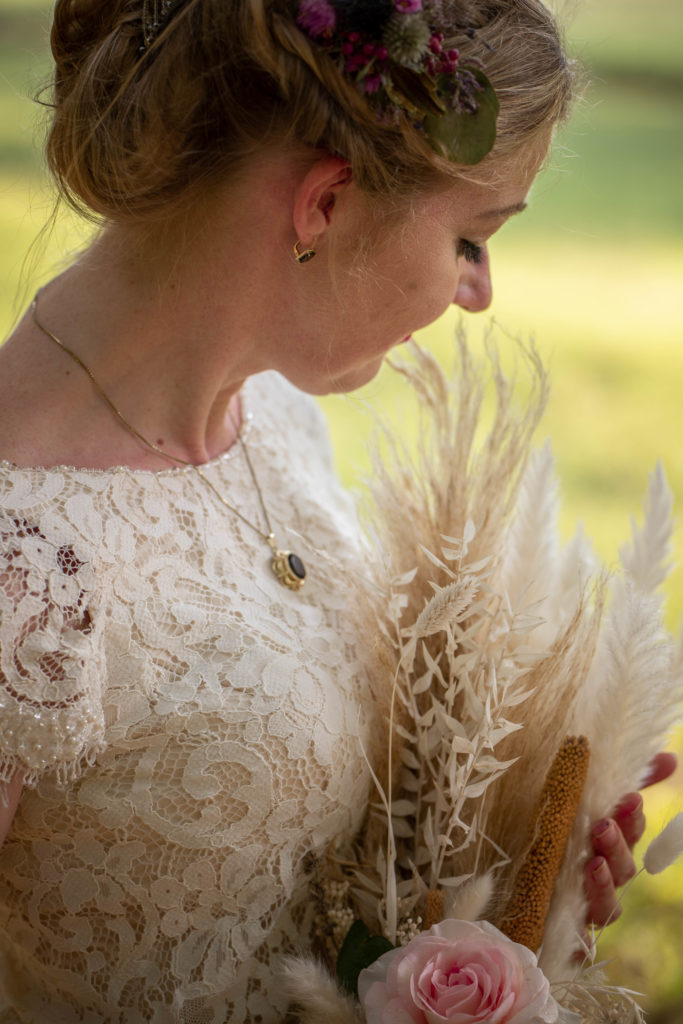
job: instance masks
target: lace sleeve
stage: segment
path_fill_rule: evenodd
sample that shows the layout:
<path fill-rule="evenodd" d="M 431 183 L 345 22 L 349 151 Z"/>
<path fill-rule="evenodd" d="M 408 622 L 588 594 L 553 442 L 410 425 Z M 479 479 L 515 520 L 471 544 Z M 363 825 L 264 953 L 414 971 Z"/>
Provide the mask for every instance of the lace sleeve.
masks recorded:
<path fill-rule="evenodd" d="M 17 770 L 23 773 L 25 785 L 35 785 L 43 775 L 53 772 L 61 783 L 78 775 L 102 747 L 104 729 L 101 690 L 104 668 L 100 629 L 95 617 L 93 575 L 90 565 L 78 558 L 73 547 L 49 536 L 46 528 L 21 519 L 0 520 L 0 779 L 8 781 Z"/>

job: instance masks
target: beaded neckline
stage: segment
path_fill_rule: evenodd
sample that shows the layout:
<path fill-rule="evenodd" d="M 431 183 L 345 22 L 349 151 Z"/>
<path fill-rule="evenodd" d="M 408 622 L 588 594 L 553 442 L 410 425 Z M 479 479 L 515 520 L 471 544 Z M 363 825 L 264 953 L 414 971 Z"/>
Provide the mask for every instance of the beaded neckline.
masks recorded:
<path fill-rule="evenodd" d="M 131 467 L 123 464 L 115 464 L 107 468 L 81 467 L 63 463 L 52 466 L 32 465 L 23 466 L 4 459 L 0 459 L 0 468 L 23 472 L 37 472 L 50 473 L 63 472 L 96 476 L 119 475 L 142 476 L 150 478 L 181 477 L 192 473 L 195 467 L 180 465 L 156 470 Z M 249 436 L 254 425 L 254 412 L 248 408 L 251 397 L 247 392 L 251 390 L 248 380 L 241 390 L 242 428 L 245 437 Z M 239 454 L 239 444 L 233 443 L 230 448 L 198 466 L 201 470 L 210 470 L 231 460 Z"/>

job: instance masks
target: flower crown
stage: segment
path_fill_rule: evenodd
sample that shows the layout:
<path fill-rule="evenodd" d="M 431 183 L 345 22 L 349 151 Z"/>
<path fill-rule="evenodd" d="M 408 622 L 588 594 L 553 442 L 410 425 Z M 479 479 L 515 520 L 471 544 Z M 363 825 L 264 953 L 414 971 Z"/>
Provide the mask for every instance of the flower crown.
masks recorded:
<path fill-rule="evenodd" d="M 469 165 L 479 163 L 491 150 L 495 141 L 498 100 L 480 62 L 473 58 L 463 59 L 459 51 L 445 46 L 445 25 L 439 0 L 317 0 L 299 0 L 296 18 L 297 26 L 333 59 L 343 74 L 352 80 L 381 121 L 397 124 L 406 115 L 437 152 L 453 162 Z"/>
<path fill-rule="evenodd" d="M 434 150 L 451 161 L 469 166 L 480 162 L 492 149 L 496 136 L 496 120 L 500 104 L 480 62 L 474 58 L 463 59 L 459 51 L 445 45 L 445 35 L 451 23 L 443 15 L 443 0 L 296 0 L 296 26 L 332 58 L 344 75 L 351 79 L 382 122 L 397 124 L 406 116 L 421 131 Z M 184 0 L 142 0 L 142 54 L 147 53 Z"/>

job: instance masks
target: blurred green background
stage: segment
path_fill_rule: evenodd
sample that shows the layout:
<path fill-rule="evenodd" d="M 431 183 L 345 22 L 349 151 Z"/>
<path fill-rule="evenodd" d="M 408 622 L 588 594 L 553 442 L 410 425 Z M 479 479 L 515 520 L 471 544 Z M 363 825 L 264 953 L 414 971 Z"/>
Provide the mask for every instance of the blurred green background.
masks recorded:
<path fill-rule="evenodd" d="M 492 313 L 508 334 L 533 335 L 552 373 L 553 397 L 538 440 L 551 436 L 563 494 L 562 530 L 569 536 L 580 518 L 602 557 L 611 565 L 629 532 L 630 515 L 640 515 L 649 470 L 661 458 L 680 511 L 683 507 L 683 15 L 682 0 L 582 0 L 567 27 L 571 47 L 589 69 L 590 85 L 570 125 L 560 134 L 550 164 L 534 187 L 530 209 L 507 225 L 491 244 L 495 292 Z M 4 337 L 34 289 L 69 258 L 87 235 L 87 228 L 66 215 L 36 243 L 51 210 L 52 199 L 39 152 L 45 113 L 30 100 L 49 75 L 49 4 L 42 0 L 0 0 L 0 263 L 3 285 L 0 295 L 0 337 Z M 648 992 L 649 1024 L 683 1022 L 683 865 L 654 879 L 640 877 L 626 897 L 626 913 L 601 941 L 600 954 L 612 960 L 611 978 L 634 989 Z M 340 472 L 349 484 L 367 467 L 366 440 L 372 423 L 364 410 L 367 402 L 403 419 L 403 387 L 391 371 L 386 371 L 358 394 L 323 400 L 335 440 Z M 654 830 L 683 805 L 682 769 L 671 782 L 648 794 L 647 809 Z M 453 311 L 419 337 L 447 361 L 457 314 Z M 683 571 L 676 568 L 667 586 L 670 627 L 677 630 L 683 611 Z M 470 335 L 480 339 L 489 316 L 466 317 Z M 676 529 L 676 563 L 683 562 L 683 532 Z"/>

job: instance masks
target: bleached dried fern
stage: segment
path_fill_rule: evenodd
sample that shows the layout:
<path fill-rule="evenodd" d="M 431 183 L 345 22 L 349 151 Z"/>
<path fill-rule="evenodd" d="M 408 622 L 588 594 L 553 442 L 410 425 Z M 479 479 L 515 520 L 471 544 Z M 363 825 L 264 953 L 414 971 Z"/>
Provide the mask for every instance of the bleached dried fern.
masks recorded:
<path fill-rule="evenodd" d="M 414 349 L 416 368 L 398 367 L 417 389 L 423 419 L 419 431 L 421 446 L 417 463 L 389 436 L 371 484 L 376 510 L 372 517 L 373 533 L 393 577 L 381 579 L 388 611 L 382 626 L 386 664 L 393 664 L 395 735 L 401 746 L 397 778 L 386 781 L 385 796 L 391 807 L 392 832 L 380 859 L 371 840 L 359 854 L 375 879 L 383 871 L 386 879 L 381 927 L 393 941 L 399 921 L 396 900 L 412 895 L 414 900 L 431 888 L 454 889 L 495 869 L 502 893 L 511 885 L 514 861 L 526 841 L 518 822 L 528 820 L 556 748 L 558 734 L 569 720 L 577 689 L 589 668 L 600 616 L 600 600 L 589 606 L 578 579 L 568 588 L 573 600 L 556 601 L 551 635 L 540 637 L 563 558 L 555 532 L 556 491 L 549 451 L 529 463 L 530 443 L 548 394 L 545 376 L 534 350 L 524 353 L 531 379 L 524 413 L 515 405 L 515 382 L 503 376 L 493 346 L 488 349 L 496 402 L 489 434 L 478 444 L 485 385 L 460 335 L 456 384 L 449 383 L 434 359 Z M 401 878 L 393 893 L 388 891 L 397 864 Z M 546 541 L 535 547 L 541 531 Z"/>

